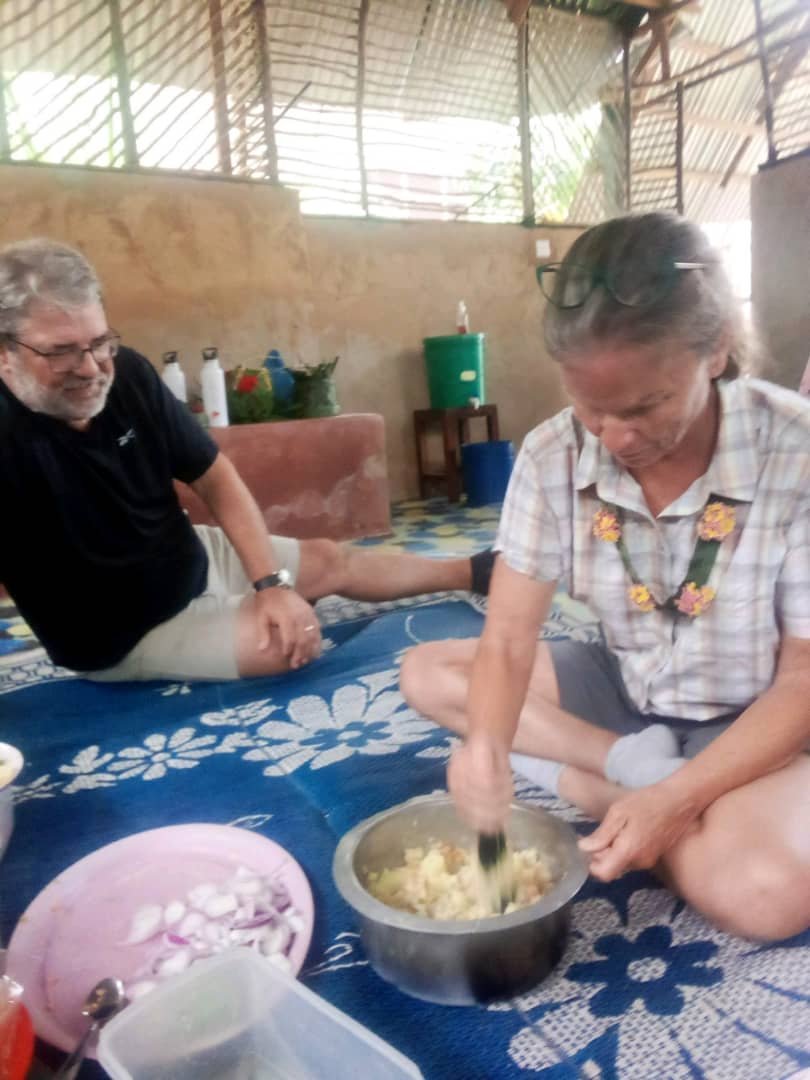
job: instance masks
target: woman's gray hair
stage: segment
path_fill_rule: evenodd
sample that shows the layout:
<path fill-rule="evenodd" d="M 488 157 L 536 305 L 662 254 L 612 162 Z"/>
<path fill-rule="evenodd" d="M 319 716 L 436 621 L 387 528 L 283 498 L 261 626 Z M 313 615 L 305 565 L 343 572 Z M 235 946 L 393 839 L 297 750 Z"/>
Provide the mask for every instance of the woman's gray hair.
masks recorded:
<path fill-rule="evenodd" d="M 722 378 L 730 379 L 753 370 L 756 349 L 752 333 L 744 325 L 741 309 L 718 255 L 700 227 L 673 213 L 655 212 L 614 218 L 584 232 L 573 244 L 556 275 L 555 294 L 561 296 L 574 275 L 586 274 L 589 281 L 621 283 L 621 295 L 642 294 L 651 281 L 671 273 L 669 286 L 650 303 L 629 307 L 618 302 L 603 284 L 598 284 L 582 306 L 566 309 L 547 303 L 544 324 L 545 342 L 550 355 L 559 361 L 604 342 L 640 345 L 673 343 L 689 349 L 700 357 L 710 357 L 726 340 L 729 360 Z M 700 269 L 675 271 L 674 263 L 702 264 Z"/>
<path fill-rule="evenodd" d="M 0 250 L 0 335 L 14 336 L 34 305 L 43 303 L 70 310 L 101 301 L 102 296 L 100 283 L 92 266 L 80 252 L 64 244 L 45 238 L 37 238 L 11 244 Z"/>

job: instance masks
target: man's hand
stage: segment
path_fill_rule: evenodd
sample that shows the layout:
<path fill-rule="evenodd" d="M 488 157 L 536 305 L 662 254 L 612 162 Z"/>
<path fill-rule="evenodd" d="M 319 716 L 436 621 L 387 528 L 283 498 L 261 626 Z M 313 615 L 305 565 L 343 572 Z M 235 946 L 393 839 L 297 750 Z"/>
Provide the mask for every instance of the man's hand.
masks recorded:
<path fill-rule="evenodd" d="M 274 627 L 278 635 L 283 655 L 287 658 L 292 669 L 297 669 L 320 655 L 322 644 L 318 620 L 311 605 L 292 589 L 280 588 L 268 588 L 257 593 L 254 598 L 254 609 L 257 619 L 259 639 L 257 648 L 264 650 L 270 647 Z"/>
<path fill-rule="evenodd" d="M 512 772 L 509 763 L 509 747 L 485 738 L 475 737 L 469 739 L 453 753 L 448 768 L 448 785 L 461 818 L 478 832 L 495 833 L 504 828 L 513 794 Z"/>
<path fill-rule="evenodd" d="M 679 840 L 698 817 L 699 809 L 680 794 L 673 794 L 664 781 L 658 784 L 632 791 L 613 804 L 596 830 L 579 842 L 580 849 L 590 856 L 590 870 L 594 877 L 604 881 L 611 881 L 630 869 L 649 869 Z"/>

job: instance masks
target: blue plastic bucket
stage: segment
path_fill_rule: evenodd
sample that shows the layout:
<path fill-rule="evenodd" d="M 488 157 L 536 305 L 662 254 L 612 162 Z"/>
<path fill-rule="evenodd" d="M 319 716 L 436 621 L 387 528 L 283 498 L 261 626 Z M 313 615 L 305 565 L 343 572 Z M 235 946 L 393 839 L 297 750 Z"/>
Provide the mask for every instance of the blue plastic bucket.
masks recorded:
<path fill-rule="evenodd" d="M 463 480 L 469 506 L 482 506 L 503 501 L 515 459 L 514 444 L 508 440 L 496 440 L 463 444 L 461 450 Z"/>

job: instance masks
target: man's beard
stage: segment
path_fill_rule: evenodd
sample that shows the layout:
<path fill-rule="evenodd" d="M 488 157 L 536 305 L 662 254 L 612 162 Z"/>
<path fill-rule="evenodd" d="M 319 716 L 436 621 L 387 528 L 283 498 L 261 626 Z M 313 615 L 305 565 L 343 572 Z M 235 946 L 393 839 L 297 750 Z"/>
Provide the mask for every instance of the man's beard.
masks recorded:
<path fill-rule="evenodd" d="M 15 369 L 13 377 L 7 384 L 14 395 L 33 412 L 41 413 L 67 422 L 88 420 L 99 414 L 104 408 L 113 379 L 113 374 L 100 372 L 92 378 L 83 378 L 70 374 L 59 387 L 45 387 L 20 363 Z M 96 391 L 91 395 L 75 395 L 69 391 L 92 386 Z"/>

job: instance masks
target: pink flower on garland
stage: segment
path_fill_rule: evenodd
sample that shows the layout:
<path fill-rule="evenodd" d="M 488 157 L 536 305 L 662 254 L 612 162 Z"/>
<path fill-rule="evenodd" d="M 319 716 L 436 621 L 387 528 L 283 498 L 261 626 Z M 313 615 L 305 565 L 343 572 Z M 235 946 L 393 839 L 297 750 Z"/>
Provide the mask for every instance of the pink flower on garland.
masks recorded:
<path fill-rule="evenodd" d="M 698 587 L 694 581 L 683 586 L 676 603 L 677 610 L 691 617 L 697 617 L 710 607 L 717 592 L 709 586 Z"/>
<path fill-rule="evenodd" d="M 616 514 L 604 507 L 595 512 L 593 523 L 593 535 L 599 539 L 611 543 L 618 543 L 622 534 L 621 526 Z"/>
<path fill-rule="evenodd" d="M 649 612 L 655 609 L 656 605 L 654 600 L 648 588 L 642 584 L 634 584 L 628 590 L 628 594 L 632 602 L 643 612 Z"/>
<path fill-rule="evenodd" d="M 706 506 L 698 524 L 698 536 L 703 540 L 711 540 L 722 541 L 733 532 L 736 526 L 736 516 L 734 507 L 720 502 L 712 502 Z"/>

